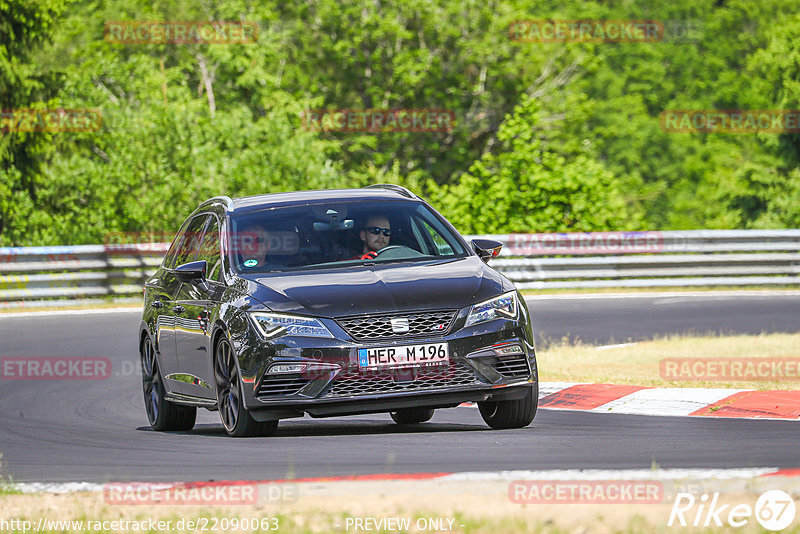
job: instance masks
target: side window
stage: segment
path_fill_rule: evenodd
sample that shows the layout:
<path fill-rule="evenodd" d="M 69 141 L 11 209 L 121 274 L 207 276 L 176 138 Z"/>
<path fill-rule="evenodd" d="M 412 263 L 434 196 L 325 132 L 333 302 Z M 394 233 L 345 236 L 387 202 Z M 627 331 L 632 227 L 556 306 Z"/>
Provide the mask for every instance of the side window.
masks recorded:
<path fill-rule="evenodd" d="M 172 268 L 194 260 L 200 247 L 200 243 L 202 238 L 202 232 L 206 223 L 211 216 L 204 214 L 196 217 L 191 221 L 182 237 L 174 262 L 170 267 Z"/>
<path fill-rule="evenodd" d="M 436 249 L 436 254 L 449 256 L 454 254 L 452 247 L 450 246 L 440 234 L 425 221 L 420 221 L 424 231 L 431 239 Z"/>
<path fill-rule="evenodd" d="M 184 224 L 176 236 L 173 240 L 171 245 L 164 258 L 163 262 L 163 266 L 167 268 L 171 268 L 173 264 L 176 255 L 183 242 L 186 232 L 186 224 Z"/>
<path fill-rule="evenodd" d="M 219 282 L 222 282 L 221 264 L 219 224 L 216 217 L 212 216 L 211 221 L 204 234 L 197 258 L 197 261 L 204 260 L 207 262 L 207 279 Z"/>

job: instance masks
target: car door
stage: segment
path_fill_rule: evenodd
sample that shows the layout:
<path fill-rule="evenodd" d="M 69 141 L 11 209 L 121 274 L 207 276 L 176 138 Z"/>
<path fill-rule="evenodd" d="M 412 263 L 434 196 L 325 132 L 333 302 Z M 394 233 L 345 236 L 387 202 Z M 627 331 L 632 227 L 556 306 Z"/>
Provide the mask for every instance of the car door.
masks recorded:
<path fill-rule="evenodd" d="M 183 243 L 190 220 L 186 220 L 176 235 L 164 258 L 160 267 L 153 276 L 145 283 L 145 308 L 151 314 L 148 320 L 155 338 L 155 343 L 158 353 L 158 359 L 162 376 L 177 371 L 177 361 L 174 336 L 174 315 L 169 304 L 179 288 L 179 283 L 171 271 L 175 256 Z"/>
<path fill-rule="evenodd" d="M 221 259 L 220 242 L 220 225 L 216 216 L 212 215 L 199 246 L 196 258 L 190 261 L 206 260 L 207 264 L 206 278 L 208 290 L 203 289 L 194 284 L 188 283 L 182 284 L 175 302 L 176 306 L 183 310 L 175 316 L 180 318 L 181 328 L 177 328 L 175 337 L 178 356 L 178 362 L 181 381 L 176 390 L 188 395 L 211 399 L 215 397 L 210 350 L 211 320 L 214 315 L 224 288 Z"/>
<path fill-rule="evenodd" d="M 175 254 L 166 265 L 161 281 L 159 294 L 160 312 L 158 323 L 159 352 L 162 372 L 162 376 L 167 380 L 167 384 L 170 391 L 179 391 L 175 386 L 177 375 L 180 371 L 176 340 L 177 333 L 186 326 L 183 317 L 183 311 L 177 301 L 183 284 L 177 278 L 174 273 L 175 267 L 193 260 L 197 253 L 203 230 L 208 220 L 209 214 L 202 214 L 191 219 L 179 237 Z"/>

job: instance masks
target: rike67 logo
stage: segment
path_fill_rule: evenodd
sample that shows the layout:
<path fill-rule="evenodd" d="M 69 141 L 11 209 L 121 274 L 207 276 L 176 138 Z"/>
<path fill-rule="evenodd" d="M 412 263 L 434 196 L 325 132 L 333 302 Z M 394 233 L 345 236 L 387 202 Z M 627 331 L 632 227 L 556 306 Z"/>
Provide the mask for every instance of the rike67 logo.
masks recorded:
<path fill-rule="evenodd" d="M 755 515 L 755 520 L 766 530 L 779 531 L 791 525 L 794 520 L 796 512 L 796 506 L 792 497 L 787 493 L 781 490 L 769 490 L 759 496 L 753 508 L 747 504 L 718 504 L 720 493 L 715 493 L 711 496 L 705 493 L 698 498 L 689 493 L 678 493 L 673 504 L 667 526 L 689 526 L 698 527 L 721 526 L 725 523 L 732 527 L 742 527 L 749 523 Z"/>

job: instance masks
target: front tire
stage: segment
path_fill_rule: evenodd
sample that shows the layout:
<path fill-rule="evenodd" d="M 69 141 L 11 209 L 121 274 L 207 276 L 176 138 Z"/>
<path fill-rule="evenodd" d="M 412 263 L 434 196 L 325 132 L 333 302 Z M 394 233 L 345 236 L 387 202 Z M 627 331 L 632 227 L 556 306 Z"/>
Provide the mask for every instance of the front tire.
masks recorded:
<path fill-rule="evenodd" d="M 405 408 L 390 413 L 390 415 L 395 422 L 399 424 L 415 424 L 429 421 L 434 416 L 434 409 L 430 408 Z"/>
<path fill-rule="evenodd" d="M 226 339 L 222 338 L 217 344 L 215 352 L 214 369 L 218 410 L 224 427 L 227 433 L 232 437 L 265 436 L 273 435 L 276 431 L 278 426 L 278 421 L 259 422 L 254 420 L 249 412 L 244 406 L 240 379 L 235 357 L 231 345 Z"/>
<path fill-rule="evenodd" d="M 478 405 L 481 416 L 488 426 L 494 429 L 505 429 L 522 428 L 529 425 L 535 417 L 538 405 L 538 382 L 530 386 L 524 398 L 513 400 L 479 402 Z"/>
<path fill-rule="evenodd" d="M 170 401 L 166 400 L 163 380 L 161 376 L 156 357 L 156 352 L 152 342 L 148 336 L 141 345 L 141 364 L 144 401 L 149 423 L 154 430 L 161 431 L 189 431 L 195 426 L 197 408 L 178 405 Z"/>

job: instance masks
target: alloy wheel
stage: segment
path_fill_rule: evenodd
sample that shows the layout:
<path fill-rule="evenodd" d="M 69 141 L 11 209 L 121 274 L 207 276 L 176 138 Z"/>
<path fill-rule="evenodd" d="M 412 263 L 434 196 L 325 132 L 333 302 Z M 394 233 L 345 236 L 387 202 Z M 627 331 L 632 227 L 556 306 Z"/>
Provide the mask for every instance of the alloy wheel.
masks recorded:
<path fill-rule="evenodd" d="M 240 394 L 238 372 L 230 345 L 225 341 L 218 343 L 215 361 L 215 375 L 218 399 L 218 407 L 222 423 L 228 431 L 233 431 L 238 421 L 241 398 Z"/>
<path fill-rule="evenodd" d="M 155 358 L 155 350 L 151 340 L 147 338 L 143 344 L 141 355 L 141 366 L 144 398 L 147 416 L 151 425 L 155 425 L 159 414 L 159 406 L 163 390 Z"/>

